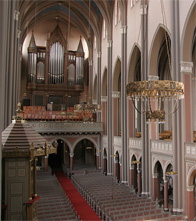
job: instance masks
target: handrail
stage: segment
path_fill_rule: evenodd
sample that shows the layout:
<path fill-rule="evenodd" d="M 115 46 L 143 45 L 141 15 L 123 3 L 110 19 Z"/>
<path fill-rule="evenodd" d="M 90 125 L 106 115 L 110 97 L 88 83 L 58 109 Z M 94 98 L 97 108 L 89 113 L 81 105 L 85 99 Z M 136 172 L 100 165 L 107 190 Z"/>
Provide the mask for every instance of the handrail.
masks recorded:
<path fill-rule="evenodd" d="M 41 196 L 38 196 L 26 203 L 28 205 L 32 204 L 37 201 L 40 197 Z"/>

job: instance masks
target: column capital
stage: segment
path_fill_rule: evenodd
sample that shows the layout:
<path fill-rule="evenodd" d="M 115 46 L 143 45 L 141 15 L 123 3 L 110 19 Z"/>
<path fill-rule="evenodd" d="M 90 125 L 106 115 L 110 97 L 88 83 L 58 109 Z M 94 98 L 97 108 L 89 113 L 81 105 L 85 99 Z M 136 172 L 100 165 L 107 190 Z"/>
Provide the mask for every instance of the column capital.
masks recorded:
<path fill-rule="evenodd" d="M 113 41 L 112 40 L 108 40 L 108 42 L 107 43 L 109 48 L 111 48 L 113 43 Z"/>
<path fill-rule="evenodd" d="M 101 102 L 107 102 L 107 96 L 101 96 Z"/>
<path fill-rule="evenodd" d="M 152 178 L 157 178 L 158 176 L 157 172 L 156 174 L 155 172 L 153 175 L 152 173 Z"/>
<path fill-rule="evenodd" d="M 141 12 L 140 10 L 141 15 L 146 15 L 147 13 L 147 8 L 148 6 L 144 4 L 140 6 L 140 8 Z"/>
<path fill-rule="evenodd" d="M 17 30 L 17 38 L 20 39 L 21 31 L 22 30 Z"/>
<path fill-rule="evenodd" d="M 14 13 L 14 20 L 18 21 L 18 20 L 20 13 L 19 11 L 15 10 Z"/>
<path fill-rule="evenodd" d="M 102 52 L 100 51 L 101 52 L 97 52 L 97 58 L 101 58 L 101 56 Z"/>
<path fill-rule="evenodd" d="M 89 60 L 89 66 L 92 66 L 93 64 L 93 60 Z"/>
<path fill-rule="evenodd" d="M 70 157 L 74 157 L 74 153 L 70 153 Z"/>
<path fill-rule="evenodd" d="M 131 170 L 134 170 L 134 164 L 131 164 L 130 167 Z"/>
<path fill-rule="evenodd" d="M 128 26 L 125 25 L 121 26 L 121 32 L 122 34 L 126 34 L 127 32 L 127 27 Z"/>
<path fill-rule="evenodd" d="M 191 192 L 194 191 L 194 185 L 190 185 L 192 186 L 187 186 L 187 192 Z"/>
<path fill-rule="evenodd" d="M 92 100 L 92 104 L 97 104 L 97 100 Z"/>
<path fill-rule="evenodd" d="M 20 52 L 22 52 L 22 44 L 19 44 L 18 47 Z"/>
<path fill-rule="evenodd" d="M 191 62 L 181 61 L 180 64 L 180 72 L 191 73 L 192 75 L 193 71 L 193 62 Z"/>
<path fill-rule="evenodd" d="M 120 92 L 118 91 L 112 91 L 112 98 L 120 98 Z"/>
<path fill-rule="evenodd" d="M 164 183 L 168 183 L 168 177 L 164 176 L 166 177 L 163 177 Z"/>

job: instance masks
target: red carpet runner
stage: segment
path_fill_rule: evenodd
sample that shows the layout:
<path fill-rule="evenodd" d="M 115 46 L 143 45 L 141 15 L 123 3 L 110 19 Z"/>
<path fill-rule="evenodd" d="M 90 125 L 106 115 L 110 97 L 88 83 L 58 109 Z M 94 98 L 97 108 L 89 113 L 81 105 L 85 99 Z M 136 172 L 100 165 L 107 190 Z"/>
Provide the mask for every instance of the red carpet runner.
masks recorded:
<path fill-rule="evenodd" d="M 101 220 L 97 215 L 87 203 L 84 199 L 72 184 L 70 180 L 61 172 L 60 172 L 55 173 L 55 174 L 58 180 L 62 187 L 69 199 L 72 203 L 73 206 L 77 212 L 77 213 L 80 217 L 80 220 L 93 220 L 91 221 L 97 220 Z"/>

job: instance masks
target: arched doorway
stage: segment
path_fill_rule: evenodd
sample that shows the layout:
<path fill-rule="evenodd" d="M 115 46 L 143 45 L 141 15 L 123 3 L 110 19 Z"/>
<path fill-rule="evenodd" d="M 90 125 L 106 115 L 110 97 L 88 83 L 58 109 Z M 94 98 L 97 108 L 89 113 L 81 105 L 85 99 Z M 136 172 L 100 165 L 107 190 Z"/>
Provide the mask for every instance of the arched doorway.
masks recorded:
<path fill-rule="evenodd" d="M 154 176 L 155 174 L 154 179 L 155 179 L 154 182 L 153 188 L 154 196 L 153 198 L 158 201 L 159 206 L 163 205 L 164 199 L 164 185 L 163 174 L 163 170 L 161 165 L 159 161 L 157 161 L 154 168 Z"/>
<path fill-rule="evenodd" d="M 87 139 L 83 139 L 76 145 L 74 151 L 74 155 L 73 164 L 74 170 L 84 168 L 95 168 L 96 166 L 96 149 L 91 141 Z"/>
<path fill-rule="evenodd" d="M 60 170 L 62 170 L 62 166 L 64 163 L 64 146 L 65 144 L 63 140 L 59 139 L 57 141 L 57 154 L 50 154 L 48 159 L 48 163 L 52 170 L 52 173 L 56 172 Z M 53 144 L 54 146 L 54 143 Z"/>

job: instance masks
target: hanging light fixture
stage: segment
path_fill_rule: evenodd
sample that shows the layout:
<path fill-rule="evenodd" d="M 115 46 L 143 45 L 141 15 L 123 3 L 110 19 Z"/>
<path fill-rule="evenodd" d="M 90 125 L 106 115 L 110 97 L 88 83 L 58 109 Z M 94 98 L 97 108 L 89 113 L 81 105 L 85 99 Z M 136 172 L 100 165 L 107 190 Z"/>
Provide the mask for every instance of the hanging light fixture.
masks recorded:
<path fill-rule="evenodd" d="M 159 81 L 158 76 L 149 76 L 149 77 L 148 81 L 141 81 L 131 82 L 126 86 L 127 92 L 127 94 L 131 99 L 136 110 L 138 110 L 135 105 L 135 102 L 141 100 L 142 102 L 143 100 L 146 105 L 146 120 L 147 122 L 151 122 L 154 120 L 159 123 L 164 123 L 165 121 L 165 111 L 161 109 L 161 105 L 162 101 L 171 100 L 175 100 L 175 106 L 174 104 L 175 110 L 178 100 L 184 98 L 184 84 L 181 82 L 169 80 L 160 80 Z M 158 108 L 154 110 L 152 108 L 151 101 L 158 101 Z M 175 111 L 174 109 L 173 112 Z"/>
<path fill-rule="evenodd" d="M 168 101 L 172 100 L 176 102 L 174 102 L 174 107 L 172 111 L 173 112 L 177 111 L 177 106 L 178 100 L 183 99 L 184 97 L 184 84 L 181 82 L 169 80 L 159 80 L 158 76 L 149 75 L 148 80 L 144 81 L 139 81 L 131 82 L 126 86 L 127 96 L 132 100 L 134 108 L 140 113 L 141 113 L 137 108 L 135 104 L 135 102 L 139 101 L 143 102 L 144 106 L 144 110 L 143 113 L 146 113 L 146 122 L 149 123 L 154 122 L 161 123 L 165 123 L 165 111 L 161 109 L 161 103 L 168 100 Z M 170 72 L 171 75 L 171 66 L 169 50 L 167 35 L 166 31 L 165 34 L 166 44 L 167 50 Z M 163 16 L 163 24 L 166 23 L 165 17 L 164 14 L 163 2 L 161 1 L 162 10 Z M 153 102 L 158 102 L 158 107 L 153 109 L 151 104 L 153 100 Z"/>

